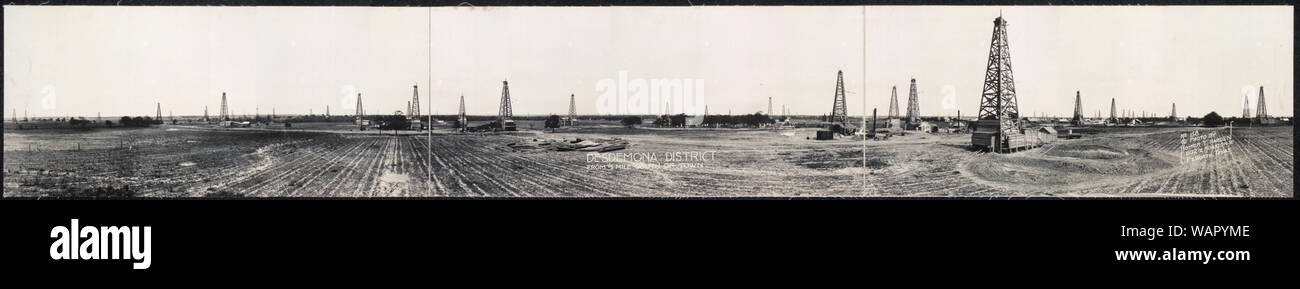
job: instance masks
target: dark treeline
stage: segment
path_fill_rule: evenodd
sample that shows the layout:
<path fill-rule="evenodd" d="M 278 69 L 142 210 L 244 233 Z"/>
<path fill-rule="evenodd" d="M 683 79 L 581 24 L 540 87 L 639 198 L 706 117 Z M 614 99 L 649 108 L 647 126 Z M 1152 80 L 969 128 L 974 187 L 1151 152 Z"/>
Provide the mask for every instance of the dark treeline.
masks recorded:
<path fill-rule="evenodd" d="M 759 113 L 744 115 L 705 115 L 700 125 L 705 126 L 730 127 L 759 127 L 772 124 L 776 122 L 776 120 L 767 115 Z M 653 121 L 653 125 L 661 127 L 684 127 L 688 125 L 688 119 L 693 118 L 685 114 L 669 115 L 665 114 L 658 117 Z M 624 117 L 625 121 L 628 118 Z"/>
<path fill-rule="evenodd" d="M 713 126 L 713 125 L 729 127 L 756 127 L 775 123 L 775 120 L 768 116 L 760 113 L 753 113 L 755 114 L 741 115 L 705 115 L 702 124 L 706 126 Z"/>
<path fill-rule="evenodd" d="M 350 116 L 331 116 L 327 117 L 323 115 L 304 115 L 302 116 L 293 116 L 280 119 L 276 119 L 285 122 L 294 123 L 317 122 L 354 122 L 356 117 Z"/>
<path fill-rule="evenodd" d="M 148 127 L 161 121 L 155 120 L 151 117 L 128 117 L 124 116 L 119 119 L 119 125 L 126 127 Z"/>

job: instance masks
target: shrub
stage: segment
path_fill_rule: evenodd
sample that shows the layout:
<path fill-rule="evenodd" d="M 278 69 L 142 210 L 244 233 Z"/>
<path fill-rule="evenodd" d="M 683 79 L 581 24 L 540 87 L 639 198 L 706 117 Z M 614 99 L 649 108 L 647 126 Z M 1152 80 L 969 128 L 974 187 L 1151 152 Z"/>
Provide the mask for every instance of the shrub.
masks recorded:
<path fill-rule="evenodd" d="M 641 117 L 639 116 L 626 116 L 619 122 L 623 125 L 630 128 L 631 127 L 641 124 L 643 121 Z"/>
<path fill-rule="evenodd" d="M 558 128 L 560 125 L 560 117 L 557 115 L 551 115 L 546 119 L 545 124 L 545 128 L 552 128 L 550 129 Z"/>
<path fill-rule="evenodd" d="M 1202 122 L 1202 126 L 1212 127 L 1223 126 L 1224 122 L 1223 118 L 1213 111 L 1203 117 Z"/>

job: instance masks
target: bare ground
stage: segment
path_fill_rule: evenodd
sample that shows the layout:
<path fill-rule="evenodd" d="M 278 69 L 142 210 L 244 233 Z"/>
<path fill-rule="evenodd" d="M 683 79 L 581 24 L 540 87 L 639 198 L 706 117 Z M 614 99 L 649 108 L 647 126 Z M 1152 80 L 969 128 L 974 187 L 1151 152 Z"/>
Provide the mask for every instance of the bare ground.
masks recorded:
<path fill-rule="evenodd" d="M 916 134 L 879 141 L 812 141 L 812 129 L 765 130 L 697 129 L 629 129 L 612 126 L 492 135 L 462 135 L 441 131 L 431 139 L 419 133 L 341 132 L 305 127 L 301 130 L 251 129 L 233 130 L 192 127 L 68 132 L 8 131 L 4 134 L 4 196 L 36 196 L 95 195 L 94 189 L 111 188 L 141 197 L 255 196 L 272 197 L 436 196 L 569 197 L 651 196 L 660 197 L 718 196 L 944 196 L 983 197 L 1049 196 L 1124 197 L 1212 196 L 1291 197 L 1294 160 L 1291 127 L 1235 129 L 1231 154 L 1186 164 L 1180 163 L 1178 135 L 1198 128 L 1107 129 L 1079 140 L 1062 140 L 1034 150 L 1012 154 L 989 154 L 970 151 L 967 134 Z M 506 144 L 539 138 L 572 140 L 618 138 L 632 144 L 624 150 L 602 153 L 576 151 L 516 150 Z M 656 161 L 616 159 L 594 162 L 589 154 L 615 154 L 657 154 Z M 709 151 L 710 159 L 668 160 L 665 156 L 678 156 Z"/>

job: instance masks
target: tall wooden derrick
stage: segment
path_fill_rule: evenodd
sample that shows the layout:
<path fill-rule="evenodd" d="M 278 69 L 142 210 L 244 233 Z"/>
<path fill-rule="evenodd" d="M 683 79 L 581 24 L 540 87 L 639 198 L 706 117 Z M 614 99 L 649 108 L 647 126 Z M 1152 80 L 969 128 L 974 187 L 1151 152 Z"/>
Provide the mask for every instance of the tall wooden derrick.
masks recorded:
<path fill-rule="evenodd" d="M 461 95 L 460 98 L 459 111 L 459 115 L 457 119 L 457 127 L 460 131 L 464 131 L 466 129 L 468 124 L 466 116 L 465 104 L 463 95 Z"/>
<path fill-rule="evenodd" d="M 515 123 L 512 118 L 512 110 L 510 97 L 508 87 L 508 82 L 503 80 L 503 89 L 498 119 L 498 129 L 506 131 L 515 131 L 516 129 Z"/>
<path fill-rule="evenodd" d="M 1250 112 L 1248 95 L 1243 95 L 1243 107 L 1242 118 L 1249 118 L 1251 117 Z"/>
<path fill-rule="evenodd" d="M 358 92 L 356 100 L 356 110 L 355 115 L 359 120 L 362 116 L 366 115 L 364 113 L 362 98 L 362 94 Z"/>
<path fill-rule="evenodd" d="M 360 130 L 365 130 L 367 125 L 368 125 L 367 121 L 363 119 L 365 114 L 363 106 L 362 97 L 362 93 L 357 93 L 356 105 L 355 120 L 355 124 L 358 125 Z"/>
<path fill-rule="evenodd" d="M 919 123 L 920 114 L 919 111 L 919 101 L 916 82 L 916 79 L 912 78 L 910 85 L 909 99 L 907 111 L 907 122 L 910 124 L 915 124 Z"/>
<path fill-rule="evenodd" d="M 1020 120 L 1009 50 L 1006 33 L 1006 21 L 1000 16 L 994 20 L 994 29 L 991 42 L 988 63 L 986 67 L 984 86 L 977 120 L 972 136 L 972 143 L 975 147 L 996 152 L 1011 151 L 1028 147 L 1029 143 L 1023 131 L 1023 125 Z"/>
<path fill-rule="evenodd" d="M 408 110 L 412 116 L 414 118 L 418 120 L 420 115 L 422 115 L 420 109 L 420 104 L 418 96 L 418 85 L 413 85 L 413 94 L 411 102 L 411 108 Z"/>
<path fill-rule="evenodd" d="M 157 103 L 157 109 L 156 114 L 155 121 L 160 122 L 164 121 L 163 120 L 161 116 L 161 107 L 160 103 Z"/>
<path fill-rule="evenodd" d="M 566 121 L 565 126 L 574 126 L 576 123 L 576 105 L 575 96 L 571 93 L 570 101 L 570 105 L 568 115 L 568 117 Z"/>
<path fill-rule="evenodd" d="M 1177 120 L 1176 103 L 1171 103 L 1171 108 L 1170 119 L 1175 121 Z"/>
<path fill-rule="evenodd" d="M 844 124 L 847 120 L 847 110 L 843 80 L 843 75 L 842 70 L 838 72 L 835 93 L 834 105 L 830 119 L 831 122 Z"/>
<path fill-rule="evenodd" d="M 1264 87 L 1261 86 L 1259 91 L 1257 103 L 1256 114 L 1256 119 L 1262 121 L 1268 117 L 1266 108 L 1264 92 Z"/>
<path fill-rule="evenodd" d="M 220 120 L 223 121 L 227 121 L 229 120 L 229 116 L 227 102 L 226 93 L 222 91 L 222 95 L 221 108 L 219 114 Z"/>
<path fill-rule="evenodd" d="M 897 87 L 893 86 L 891 90 L 891 96 L 889 109 L 888 114 L 888 119 L 895 119 L 899 117 L 899 113 L 897 95 Z"/>
<path fill-rule="evenodd" d="M 1080 91 L 1076 91 L 1076 97 L 1074 109 L 1074 114 L 1071 122 L 1073 126 L 1074 125 L 1082 125 L 1084 121 L 1084 117 L 1082 112 Z"/>
<path fill-rule="evenodd" d="M 1113 123 L 1118 123 L 1118 119 L 1116 113 L 1116 103 L 1114 98 L 1112 98 L 1112 101 L 1110 109 L 1110 116 L 1108 120 L 1108 122 Z"/>

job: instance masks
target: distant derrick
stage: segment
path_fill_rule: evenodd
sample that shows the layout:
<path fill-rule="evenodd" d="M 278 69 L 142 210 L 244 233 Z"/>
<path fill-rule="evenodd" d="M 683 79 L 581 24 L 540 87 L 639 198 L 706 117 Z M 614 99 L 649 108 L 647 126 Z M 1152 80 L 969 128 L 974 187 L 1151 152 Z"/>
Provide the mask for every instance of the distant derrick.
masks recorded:
<path fill-rule="evenodd" d="M 829 120 L 836 123 L 843 123 L 847 121 L 847 110 L 843 80 L 843 75 L 842 71 L 838 71 L 835 92 L 834 104 L 831 116 Z"/>
<path fill-rule="evenodd" d="M 1114 98 L 1112 98 L 1112 101 L 1110 109 L 1110 116 L 1108 120 L 1110 122 L 1118 122 L 1118 119 L 1116 115 L 1116 103 Z"/>
<path fill-rule="evenodd" d="M 420 106 L 418 95 L 418 85 L 413 85 L 413 94 L 412 99 L 410 102 L 411 107 L 407 110 L 413 118 L 417 118 L 421 115 Z"/>
<path fill-rule="evenodd" d="M 571 93 L 570 101 L 570 105 L 569 109 L 568 118 L 565 124 L 567 126 L 572 126 L 576 124 L 576 105 L 575 96 Z"/>
<path fill-rule="evenodd" d="M 895 119 L 899 118 L 899 113 L 897 95 L 897 87 L 893 86 L 891 90 L 891 96 L 889 109 L 888 114 L 888 119 Z"/>
<path fill-rule="evenodd" d="M 363 107 L 362 96 L 361 92 L 357 94 L 356 103 L 356 110 L 355 115 L 359 118 L 365 115 Z"/>
<path fill-rule="evenodd" d="M 1268 117 L 1266 108 L 1264 91 L 1264 87 L 1262 85 L 1259 90 L 1256 113 L 1256 117 L 1258 120 L 1262 120 Z"/>
<path fill-rule="evenodd" d="M 226 93 L 222 91 L 222 96 L 220 113 L 219 118 L 220 116 L 221 121 L 227 121 L 229 120 L 229 116 L 227 102 Z"/>
<path fill-rule="evenodd" d="M 460 98 L 459 111 L 459 115 L 457 121 L 457 126 L 462 132 L 467 126 L 467 122 L 465 104 L 463 95 L 461 95 Z"/>
<path fill-rule="evenodd" d="M 160 103 L 157 103 L 157 108 L 155 120 L 160 122 L 162 121 L 161 112 L 161 107 Z"/>
<path fill-rule="evenodd" d="M 1176 103 L 1171 103 L 1171 108 L 1170 119 L 1173 120 L 1177 120 Z"/>
<path fill-rule="evenodd" d="M 1243 107 L 1242 118 L 1251 118 L 1250 109 L 1248 95 L 1243 95 Z"/>
<path fill-rule="evenodd" d="M 1076 97 L 1074 109 L 1074 114 L 1072 120 L 1072 125 L 1082 125 L 1084 121 L 1084 117 L 1082 112 L 1081 101 L 1081 96 L 1079 91 L 1076 91 Z"/>
<path fill-rule="evenodd" d="M 909 124 L 914 124 L 919 123 L 920 114 L 919 111 L 919 101 L 917 92 L 916 79 L 912 78 L 910 86 L 909 99 L 907 111 L 907 119 Z"/>

